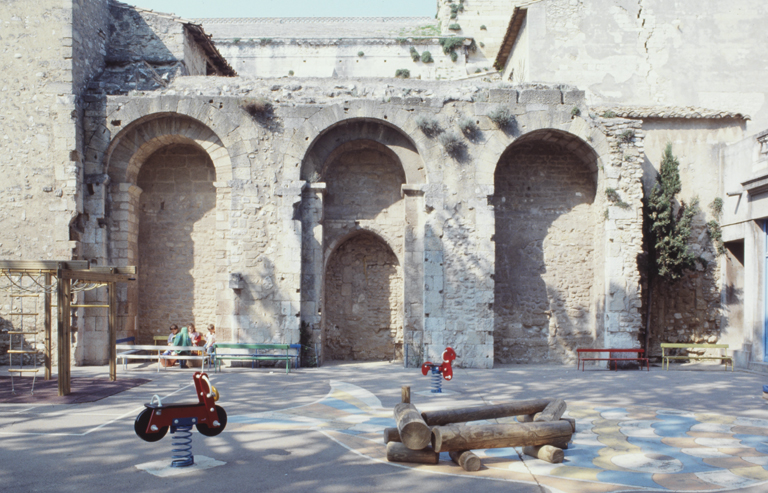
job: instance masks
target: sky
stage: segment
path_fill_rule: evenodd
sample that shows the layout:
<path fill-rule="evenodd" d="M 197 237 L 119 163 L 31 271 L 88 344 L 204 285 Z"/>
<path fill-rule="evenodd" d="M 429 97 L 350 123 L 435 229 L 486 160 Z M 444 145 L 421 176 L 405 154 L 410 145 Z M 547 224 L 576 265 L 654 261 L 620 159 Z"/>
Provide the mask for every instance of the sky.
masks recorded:
<path fill-rule="evenodd" d="M 126 3 L 165 13 L 173 13 L 184 18 L 227 17 L 362 17 L 371 16 L 394 17 L 434 17 L 437 9 L 437 0 L 293 0 L 120 0 Z"/>

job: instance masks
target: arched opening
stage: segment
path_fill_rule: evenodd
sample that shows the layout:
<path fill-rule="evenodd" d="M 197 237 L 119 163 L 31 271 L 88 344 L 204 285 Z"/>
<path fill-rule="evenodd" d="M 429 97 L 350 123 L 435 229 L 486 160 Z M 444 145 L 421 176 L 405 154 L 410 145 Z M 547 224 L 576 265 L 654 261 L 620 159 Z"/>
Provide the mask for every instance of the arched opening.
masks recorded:
<path fill-rule="evenodd" d="M 325 278 L 324 324 L 325 328 L 324 348 L 325 358 L 333 360 L 389 360 L 402 358 L 403 324 L 403 278 L 402 269 L 395 254 L 383 240 L 367 231 L 354 235 L 339 245 L 331 255 L 326 267 Z"/>
<path fill-rule="evenodd" d="M 311 330 L 311 340 L 324 350 L 319 359 L 401 359 L 404 339 L 413 347 L 421 340 L 423 313 L 422 295 L 417 294 L 424 289 L 421 242 L 423 232 L 419 211 L 423 209 L 423 196 L 418 184 L 425 183 L 424 164 L 412 140 L 402 130 L 383 120 L 359 118 L 336 122 L 319 134 L 309 147 L 301 165 L 301 177 L 309 183 L 304 189 L 301 208 L 302 232 L 301 322 L 303 328 Z M 338 287 L 334 269 L 349 262 L 366 266 L 368 261 L 358 256 L 361 246 L 351 247 L 364 240 L 352 238 L 363 231 L 384 243 L 364 241 L 378 259 L 383 244 L 394 257 L 376 261 L 381 265 L 397 265 L 399 275 L 387 274 L 393 280 L 372 282 L 362 305 L 358 301 L 354 306 L 363 306 L 376 300 L 376 311 L 390 314 L 385 321 L 380 317 L 371 320 L 374 325 L 362 332 L 350 332 L 354 338 L 340 335 L 360 324 L 351 314 L 352 304 L 333 308 Z M 386 337 L 386 344 L 382 343 L 383 331 L 396 331 Z M 404 292 L 411 293 L 412 300 L 404 304 Z"/>
<path fill-rule="evenodd" d="M 171 144 L 156 151 L 141 165 L 136 183 L 142 191 L 139 200 L 138 223 L 138 253 L 139 275 L 138 283 L 139 333 L 146 337 L 151 334 L 165 334 L 170 323 L 185 324 L 193 321 L 197 325 L 214 322 L 216 305 L 215 266 L 216 193 L 214 186 L 215 170 L 209 155 L 197 146 L 189 144 Z"/>
<path fill-rule="evenodd" d="M 494 197 L 495 225 L 494 351 L 496 360 L 503 363 L 568 362 L 578 346 L 592 345 L 597 331 L 595 300 L 601 288 L 596 283 L 596 227 L 601 218 L 593 206 L 596 190 L 596 154 L 587 144 L 572 135 L 557 131 L 548 130 L 531 133 L 519 139 L 504 152 L 496 168 Z"/>
<path fill-rule="evenodd" d="M 118 290 L 119 310 L 117 326 L 120 333 L 137 336 L 137 342 L 152 343 L 152 335 L 167 334 L 169 323 L 216 323 L 215 289 L 211 282 L 221 259 L 213 253 L 213 242 L 222 242 L 215 235 L 215 209 L 219 209 L 219 215 L 228 208 L 223 187 L 214 188 L 214 180 L 225 181 L 231 177 L 232 167 L 227 150 L 215 132 L 195 119 L 174 113 L 159 113 L 146 116 L 129 124 L 113 138 L 104 156 L 104 166 L 110 178 L 105 207 L 109 231 L 108 263 L 112 265 L 139 265 L 139 281 Z M 171 297 L 173 290 L 188 292 Z M 226 338 L 228 328 L 219 333 Z"/>

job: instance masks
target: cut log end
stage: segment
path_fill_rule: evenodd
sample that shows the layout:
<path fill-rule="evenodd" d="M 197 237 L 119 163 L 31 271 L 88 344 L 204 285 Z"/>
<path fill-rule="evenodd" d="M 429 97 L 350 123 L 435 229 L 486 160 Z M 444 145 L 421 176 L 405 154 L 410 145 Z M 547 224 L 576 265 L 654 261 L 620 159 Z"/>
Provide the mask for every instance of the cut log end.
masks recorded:
<path fill-rule="evenodd" d="M 421 450 L 412 450 L 408 448 L 403 444 L 398 442 L 389 442 L 387 445 L 387 460 L 391 462 L 400 462 L 426 464 L 437 464 L 439 460 L 439 454 L 430 448 L 425 448 Z"/>
<path fill-rule="evenodd" d="M 527 446 L 523 448 L 523 453 L 528 456 L 540 459 L 553 464 L 562 463 L 564 460 L 564 453 L 562 449 L 549 445 L 544 445 L 540 446 Z"/>
<path fill-rule="evenodd" d="M 397 428 L 385 428 L 383 433 L 384 437 L 384 443 L 386 444 L 390 442 L 402 442 Z"/>
<path fill-rule="evenodd" d="M 402 443 L 408 448 L 412 450 L 420 450 L 429 445 L 431 437 L 431 430 L 423 420 L 421 415 L 413 404 L 402 403 L 395 406 L 394 411 L 394 417 L 397 423 L 397 427 Z"/>
<path fill-rule="evenodd" d="M 452 460 L 466 471 L 474 472 L 479 470 L 482 464 L 480 458 L 470 450 L 463 451 L 451 451 L 449 454 Z"/>

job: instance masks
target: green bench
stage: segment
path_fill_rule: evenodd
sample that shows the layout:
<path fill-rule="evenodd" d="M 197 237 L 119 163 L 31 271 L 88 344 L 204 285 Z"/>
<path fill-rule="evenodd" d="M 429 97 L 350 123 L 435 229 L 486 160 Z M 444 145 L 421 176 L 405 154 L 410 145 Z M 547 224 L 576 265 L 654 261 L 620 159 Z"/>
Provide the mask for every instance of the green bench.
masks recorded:
<path fill-rule="evenodd" d="M 222 360 L 249 361 L 286 361 L 286 373 L 290 373 L 291 361 L 296 358 L 296 367 L 299 367 L 298 360 L 301 346 L 297 344 L 248 344 L 226 343 L 214 343 L 212 357 L 215 371 L 220 371 Z M 290 353 L 295 350 L 295 354 Z"/>
<path fill-rule="evenodd" d="M 677 343 L 661 343 L 662 355 L 662 366 L 663 368 L 666 361 L 666 369 L 669 370 L 669 359 L 687 359 L 692 360 L 715 359 L 719 359 L 725 362 L 725 370 L 727 371 L 728 362 L 730 361 L 732 372 L 733 370 L 733 361 L 732 357 L 727 355 L 728 344 L 699 344 Z M 705 356 L 686 354 L 688 355 L 669 355 L 667 351 L 672 349 L 718 349 L 725 350 L 726 354 L 717 356 Z"/>

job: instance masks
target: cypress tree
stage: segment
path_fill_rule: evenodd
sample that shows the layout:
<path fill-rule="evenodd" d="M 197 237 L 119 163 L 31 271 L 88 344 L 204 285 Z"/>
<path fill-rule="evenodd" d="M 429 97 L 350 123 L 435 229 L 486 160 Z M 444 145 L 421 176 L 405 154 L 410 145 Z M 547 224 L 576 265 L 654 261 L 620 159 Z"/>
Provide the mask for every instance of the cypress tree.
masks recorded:
<path fill-rule="evenodd" d="M 646 355 L 649 351 L 652 294 L 654 282 L 657 278 L 672 284 L 682 277 L 685 272 L 694 268 L 697 258 L 688 243 L 691 235 L 692 221 L 698 210 L 698 199 L 694 198 L 690 204 L 680 201 L 678 206 L 675 197 L 681 190 L 678 159 L 672 154 L 672 144 L 668 143 L 664 152 L 657 181 L 645 203 L 645 239 L 648 256 L 646 262 L 648 289 L 645 343 Z"/>

